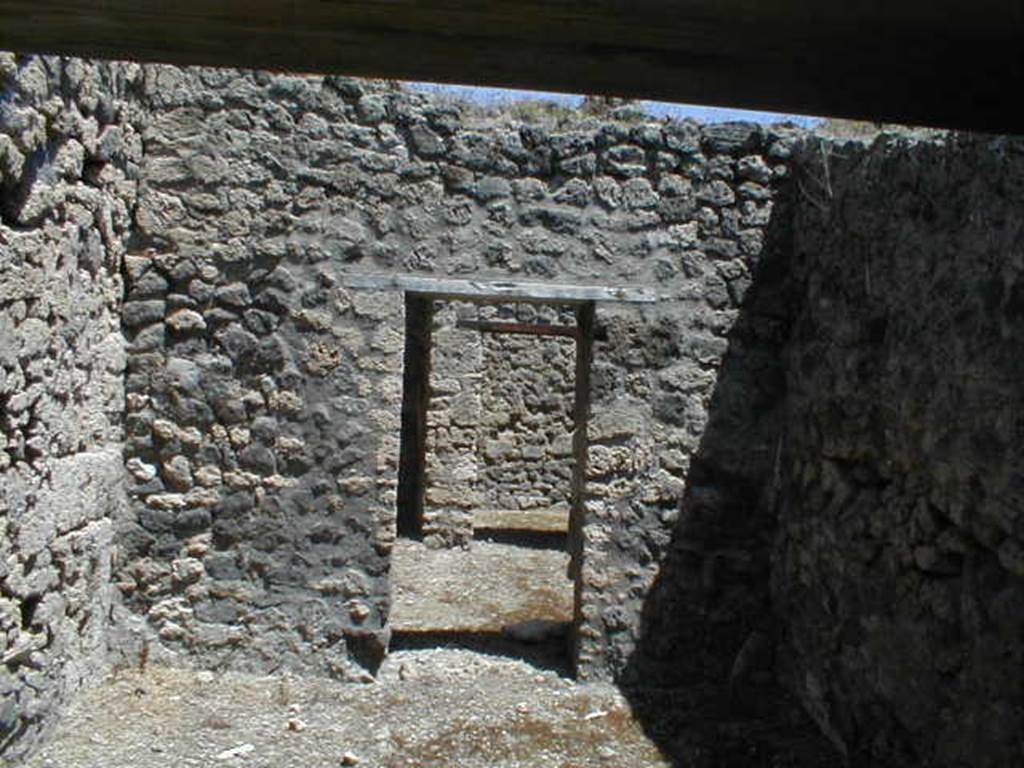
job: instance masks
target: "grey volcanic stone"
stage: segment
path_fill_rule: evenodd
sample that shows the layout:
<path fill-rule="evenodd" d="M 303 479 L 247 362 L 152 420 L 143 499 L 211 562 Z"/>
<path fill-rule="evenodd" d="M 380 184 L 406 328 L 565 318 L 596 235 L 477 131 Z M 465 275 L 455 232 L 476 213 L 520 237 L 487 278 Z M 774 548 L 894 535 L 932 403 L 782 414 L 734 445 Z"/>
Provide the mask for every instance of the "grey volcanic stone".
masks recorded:
<path fill-rule="evenodd" d="M 190 463 L 186 457 L 180 455 L 176 455 L 164 462 L 162 469 L 162 475 L 166 483 L 171 487 L 177 490 L 189 490 L 193 484 L 193 480 Z"/>
<path fill-rule="evenodd" d="M 205 331 L 207 327 L 206 322 L 201 313 L 191 309 L 180 309 L 168 315 L 165 322 L 168 327 L 172 330 L 179 333 L 188 333 Z"/>
<path fill-rule="evenodd" d="M 760 127 L 753 123 L 731 122 L 708 125 L 704 130 L 702 137 L 704 145 L 714 152 L 737 154 L 744 152 L 756 151 L 760 149 L 762 135 Z"/>
<path fill-rule="evenodd" d="M 417 154 L 423 157 L 431 159 L 441 156 L 445 150 L 445 146 L 443 140 L 427 126 L 421 124 L 417 124 L 409 127 L 409 132 L 411 147 Z"/>
<path fill-rule="evenodd" d="M 149 301 L 137 301 L 126 304 L 123 309 L 122 318 L 125 325 L 130 328 L 148 325 L 162 320 L 164 316 L 165 304 L 163 298 Z"/>

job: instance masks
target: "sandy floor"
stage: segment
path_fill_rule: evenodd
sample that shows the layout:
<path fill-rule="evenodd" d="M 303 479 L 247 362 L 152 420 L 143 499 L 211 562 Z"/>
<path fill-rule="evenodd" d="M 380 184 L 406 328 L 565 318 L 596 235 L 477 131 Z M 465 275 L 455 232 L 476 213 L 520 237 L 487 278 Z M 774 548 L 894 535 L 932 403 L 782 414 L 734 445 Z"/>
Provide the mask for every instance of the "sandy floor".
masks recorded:
<path fill-rule="evenodd" d="M 167 768 L 171 766 L 244 766 L 248 768 L 307 768 L 348 765 L 488 768 L 538 766 L 581 768 L 588 766 L 669 766 L 632 717 L 626 700 L 610 685 L 577 683 L 519 662 L 462 650 L 400 651 L 389 656 L 375 684 L 342 684 L 326 680 L 202 673 L 154 668 L 117 674 L 108 683 L 81 696 L 49 744 L 28 764 L 28 768 Z"/>
<path fill-rule="evenodd" d="M 394 648 L 371 684 L 341 683 L 324 679 L 186 671 L 154 667 L 117 673 L 101 686 L 81 694 L 51 740 L 25 768 L 166 768 L 216 766 L 254 768 L 324 768 L 353 765 L 381 768 L 556 768 L 685 766 L 689 768 L 831 768 L 842 764 L 799 708 L 784 698 L 769 697 L 755 718 L 732 712 L 719 685 L 707 683 L 680 690 L 653 688 L 623 693 L 607 683 L 579 684 L 567 677 L 566 647 L 558 633 L 523 639 L 522 623 L 565 627 L 572 616 L 572 584 L 566 576 L 566 553 L 475 540 L 470 550 L 429 550 L 417 542 L 399 541 L 392 556 Z"/>

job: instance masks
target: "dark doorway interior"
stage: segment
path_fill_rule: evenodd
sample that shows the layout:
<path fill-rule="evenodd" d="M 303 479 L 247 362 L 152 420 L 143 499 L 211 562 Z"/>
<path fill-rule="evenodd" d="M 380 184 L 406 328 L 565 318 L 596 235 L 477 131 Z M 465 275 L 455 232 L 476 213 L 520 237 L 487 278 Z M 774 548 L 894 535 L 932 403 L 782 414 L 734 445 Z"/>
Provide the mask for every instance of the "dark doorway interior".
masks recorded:
<path fill-rule="evenodd" d="M 422 538 L 423 503 L 425 490 L 426 418 L 429 396 L 431 329 L 433 301 L 428 297 L 407 293 L 405 297 L 405 339 L 399 480 L 397 496 L 397 532 L 399 536 L 417 539 Z"/>

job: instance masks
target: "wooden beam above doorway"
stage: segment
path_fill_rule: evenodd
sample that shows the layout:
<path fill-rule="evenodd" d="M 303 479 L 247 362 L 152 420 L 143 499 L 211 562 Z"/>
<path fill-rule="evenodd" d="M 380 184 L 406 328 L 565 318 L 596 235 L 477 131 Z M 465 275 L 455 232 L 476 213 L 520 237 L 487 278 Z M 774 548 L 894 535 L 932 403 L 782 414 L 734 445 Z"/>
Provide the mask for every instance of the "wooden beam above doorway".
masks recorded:
<path fill-rule="evenodd" d="M 411 275 L 367 275 L 347 275 L 342 281 L 345 288 L 365 290 L 399 290 L 439 300 L 461 300 L 489 303 L 513 302 L 570 305 L 592 302 L 651 303 L 656 301 L 656 293 L 649 288 L 592 286 L 551 283 L 536 283 L 501 280 L 467 280 L 447 278 L 434 278 Z"/>

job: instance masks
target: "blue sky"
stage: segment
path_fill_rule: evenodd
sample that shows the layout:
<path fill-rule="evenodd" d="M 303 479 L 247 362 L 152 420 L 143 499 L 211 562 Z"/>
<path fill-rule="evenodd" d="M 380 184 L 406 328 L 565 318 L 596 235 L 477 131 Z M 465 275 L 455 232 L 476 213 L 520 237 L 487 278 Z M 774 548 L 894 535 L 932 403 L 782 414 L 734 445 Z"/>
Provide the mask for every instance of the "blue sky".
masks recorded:
<path fill-rule="evenodd" d="M 643 110 L 655 117 L 695 118 L 704 122 L 717 122 L 741 120 L 762 123 L 778 122 L 787 120 L 803 126 L 808 126 L 818 121 L 818 118 L 778 113 L 652 101 L 641 101 Z M 568 105 L 576 105 L 584 98 L 580 95 L 474 86 L 411 82 L 406 84 L 410 89 L 449 94 L 471 101 L 489 105 L 495 105 L 522 100 L 545 100 Z"/>

